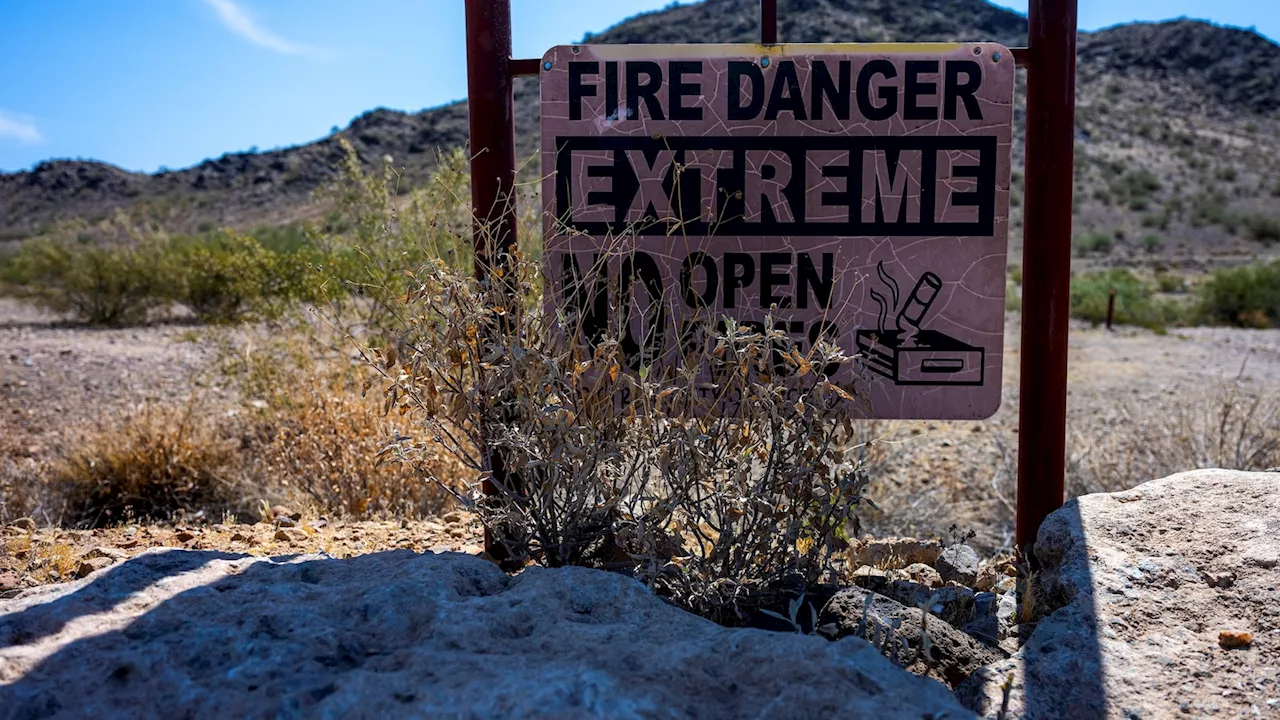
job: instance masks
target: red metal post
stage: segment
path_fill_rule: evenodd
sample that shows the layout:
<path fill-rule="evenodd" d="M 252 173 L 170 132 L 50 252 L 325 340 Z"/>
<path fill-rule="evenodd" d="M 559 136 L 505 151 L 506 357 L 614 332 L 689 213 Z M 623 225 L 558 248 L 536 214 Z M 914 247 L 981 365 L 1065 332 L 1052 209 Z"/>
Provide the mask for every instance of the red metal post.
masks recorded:
<path fill-rule="evenodd" d="M 483 281 L 496 263 L 506 263 L 506 253 L 516 244 L 516 213 L 514 199 L 515 163 L 514 114 L 511 62 L 512 47 L 510 0 L 465 0 L 472 199 L 476 277 Z M 486 495 L 496 494 L 495 483 L 506 479 L 501 453 L 493 453 L 491 478 L 484 481 L 482 489 Z M 507 560 L 506 549 L 485 530 L 485 548 L 499 563 Z"/>
<path fill-rule="evenodd" d="M 767 45 L 778 43 L 777 4 L 777 0 L 760 0 L 761 14 L 761 43 Z"/>
<path fill-rule="evenodd" d="M 1017 548 L 1028 551 L 1044 518 L 1063 504 L 1064 494 L 1068 337 L 1072 212 L 1077 14 L 1077 0 L 1031 0 L 1029 8 L 1029 54 L 1026 145 L 1022 331 L 1016 538 Z"/>
<path fill-rule="evenodd" d="M 466 0 L 467 49 L 472 199 L 477 276 L 482 279 L 495 258 L 489 256 L 490 249 L 500 253 L 513 247 L 516 237 L 516 216 L 513 197 L 515 177 L 515 149 L 511 59 L 512 48 L 510 0 Z"/>

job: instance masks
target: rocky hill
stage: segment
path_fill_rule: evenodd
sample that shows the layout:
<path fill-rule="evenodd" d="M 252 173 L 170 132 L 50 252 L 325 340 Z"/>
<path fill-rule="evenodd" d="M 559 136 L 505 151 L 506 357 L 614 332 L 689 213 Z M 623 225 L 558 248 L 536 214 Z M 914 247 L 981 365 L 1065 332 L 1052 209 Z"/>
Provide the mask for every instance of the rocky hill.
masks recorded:
<path fill-rule="evenodd" d="M 1081 36 L 1077 157 L 1077 228 L 1082 264 L 1170 264 L 1191 267 L 1244 261 L 1266 253 L 1280 234 L 1280 46 L 1252 32 L 1183 20 L 1168 23 L 1124 25 Z M 100 218 L 120 208 L 177 231 L 192 232 L 224 224 L 242 228 L 298 223 L 324 212 L 313 192 L 333 175 L 341 151 L 335 136 L 307 145 L 259 153 L 230 154 L 187 169 L 150 175 L 130 173 L 103 163 L 59 160 L 42 163 L 32 171 L 0 175 L 0 242 L 36 235 L 58 218 Z M 994 40 L 1013 46 L 1025 43 L 1026 18 L 980 0 L 782 0 L 779 35 L 788 42 Z M 439 150 L 466 144 L 467 105 L 459 103 L 410 114 L 380 108 L 362 115 L 341 132 L 370 166 L 389 155 L 403 174 L 402 187 L 411 188 L 429 176 Z M 635 17 L 586 40 L 604 43 L 750 42 L 758 36 L 757 0 L 707 0 Z M 536 80 L 517 83 L 517 136 L 521 155 L 534 157 L 538 115 Z M 1013 251 L 1020 248 L 1020 229 L 1015 223 Z M 1021 164 L 1021 145 L 1015 149 L 1015 168 Z"/>

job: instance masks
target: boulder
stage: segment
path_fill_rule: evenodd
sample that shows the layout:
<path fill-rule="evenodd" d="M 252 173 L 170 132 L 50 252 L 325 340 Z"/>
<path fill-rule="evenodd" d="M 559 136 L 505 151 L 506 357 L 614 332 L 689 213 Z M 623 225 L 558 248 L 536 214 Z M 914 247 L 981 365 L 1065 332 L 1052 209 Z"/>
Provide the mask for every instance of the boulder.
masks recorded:
<path fill-rule="evenodd" d="M 934 678 L 952 687 L 961 683 L 977 670 L 1004 657 L 1004 653 L 988 647 L 931 614 L 926 621 L 921 609 L 904 605 L 888 597 L 856 586 L 839 591 L 824 607 L 819 615 L 819 630 L 833 638 L 861 637 L 869 640 L 887 656 L 916 674 Z M 930 648 L 927 658 L 922 649 L 922 633 L 928 633 Z"/>
<path fill-rule="evenodd" d="M 222 553 L 166 550 L 145 553 L 76 582 L 30 590 L 0 604 L 0 715 L 7 717 L 280 717 L 651 718 L 972 717 L 942 685 L 897 668 L 864 641 L 853 638 L 830 642 L 822 637 L 722 627 L 667 604 L 634 579 L 593 570 L 528 568 L 512 578 L 488 561 L 455 553 L 424 555 L 399 550 L 340 560 L 323 555 L 264 558 Z"/>
<path fill-rule="evenodd" d="M 980 559 L 976 551 L 970 546 L 963 544 L 952 544 L 941 552 L 935 565 L 943 580 L 947 582 L 954 582 L 971 587 L 976 585 L 979 571 Z"/>
<path fill-rule="evenodd" d="M 1280 474 L 1201 470 L 1152 481 L 1125 492 L 1081 496 L 1050 516 L 1040 528 L 1034 551 L 1042 566 L 1033 584 L 1033 615 L 1041 619 L 1016 655 L 979 671 L 956 691 L 962 701 L 985 717 L 1156 718 L 1189 716 L 1260 717 L 1277 711 L 1280 694 Z M 1250 635 L 1250 643 L 1220 643 L 1223 632 Z"/>

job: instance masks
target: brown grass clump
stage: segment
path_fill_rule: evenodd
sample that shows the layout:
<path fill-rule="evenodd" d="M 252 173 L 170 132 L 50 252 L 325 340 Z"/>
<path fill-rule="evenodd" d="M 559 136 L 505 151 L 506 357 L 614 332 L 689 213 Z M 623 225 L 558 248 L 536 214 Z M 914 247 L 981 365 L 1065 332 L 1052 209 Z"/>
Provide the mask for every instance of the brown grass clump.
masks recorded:
<path fill-rule="evenodd" d="M 338 362 L 314 361 L 304 337 L 294 335 L 267 347 L 247 352 L 241 368 L 248 417 L 239 460 L 245 473 L 259 483 L 277 487 L 301 503 L 331 517 L 366 518 L 420 518 L 440 514 L 450 502 L 448 494 L 420 478 L 412 468 L 396 463 L 379 462 L 386 437 L 409 432 L 408 424 L 397 415 L 387 416 L 381 399 L 363 392 L 362 369 Z M 468 473 L 456 462 L 428 451 L 422 459 L 436 474 L 459 486 Z"/>
<path fill-rule="evenodd" d="M 1160 407 L 1121 407 L 1119 413 L 1106 425 L 1090 429 L 1088 436 L 1078 432 L 1071 439 L 1072 450 L 1068 468 L 1068 491 L 1072 495 L 1123 490 L 1148 480 L 1198 468 L 1218 468 L 1251 471 L 1258 471 L 1280 466 L 1280 395 L 1264 392 L 1250 393 L 1236 382 L 1206 391 L 1195 401 Z"/>
<path fill-rule="evenodd" d="M 54 492 L 54 506 L 61 506 L 63 523 L 77 526 L 100 527 L 136 518 L 169 521 L 184 513 L 204 512 L 215 517 L 244 505 L 243 491 L 231 473 L 233 446 L 191 406 L 180 409 L 147 406 L 117 427 L 94 434 L 54 468 L 48 487 Z"/>

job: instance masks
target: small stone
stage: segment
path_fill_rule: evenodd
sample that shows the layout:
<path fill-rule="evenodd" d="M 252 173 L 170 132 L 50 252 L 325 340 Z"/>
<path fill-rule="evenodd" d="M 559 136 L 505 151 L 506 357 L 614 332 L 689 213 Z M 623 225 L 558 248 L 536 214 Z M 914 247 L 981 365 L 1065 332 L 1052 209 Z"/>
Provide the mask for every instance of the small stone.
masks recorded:
<path fill-rule="evenodd" d="M 1011 592 L 1015 590 L 1017 586 L 1017 577 L 1002 576 L 990 590 L 998 594 L 1003 594 Z"/>
<path fill-rule="evenodd" d="M 114 562 L 111 558 L 105 557 L 97 557 L 83 560 L 77 568 L 76 578 L 83 578 L 95 572 L 111 566 Z"/>
<path fill-rule="evenodd" d="M 1236 579 L 1234 573 L 1228 571 L 1224 572 L 1211 572 L 1205 574 L 1205 580 L 1210 587 L 1224 588 L 1230 588 L 1234 583 Z"/>
<path fill-rule="evenodd" d="M 465 513 L 456 510 L 445 514 L 442 518 L 447 524 L 459 524 L 467 521 L 467 517 Z"/>
<path fill-rule="evenodd" d="M 454 526 L 449 528 L 448 529 L 448 534 L 452 537 L 459 538 L 467 535 L 468 533 L 466 529 L 458 526 Z"/>
<path fill-rule="evenodd" d="M 302 529 L 294 527 L 279 528 L 274 537 L 276 541 L 291 542 L 298 542 L 305 541 L 308 537 L 307 533 Z"/>
<path fill-rule="evenodd" d="M 274 519 L 275 525 L 279 527 L 295 527 L 298 525 L 298 521 L 288 516 L 279 516 Z"/>
<path fill-rule="evenodd" d="M 992 590 L 1001 576 L 994 567 L 988 566 L 980 568 L 974 584 L 974 589 L 983 592 L 988 592 Z"/>
<path fill-rule="evenodd" d="M 1010 591 L 1000 595 L 997 601 L 996 610 L 997 617 L 1002 625 L 1008 625 L 1013 623 L 1017 615 L 1018 605 L 1016 596 L 1014 592 Z"/>
<path fill-rule="evenodd" d="M 301 513 L 285 506 L 281 505 L 277 505 L 270 508 L 271 514 L 274 520 L 278 522 L 282 518 L 287 518 L 296 522 L 301 519 L 302 515 Z"/>
<path fill-rule="evenodd" d="M 108 558 L 113 561 L 117 561 L 122 560 L 128 557 L 127 553 L 117 548 L 106 546 L 95 547 L 85 554 L 85 559 L 90 559 L 98 557 Z"/>
<path fill-rule="evenodd" d="M 36 522 L 31 517 L 23 517 L 17 519 L 11 523 L 11 526 L 27 532 L 34 532 L 37 528 Z"/>
<path fill-rule="evenodd" d="M 1226 648 L 1241 648 L 1250 646 L 1253 641 L 1253 637 L 1250 632 L 1226 630 L 1219 633 L 1218 640 L 1221 647 Z"/>
<path fill-rule="evenodd" d="M 915 582 L 930 588 L 935 588 L 940 587 L 943 583 L 943 578 L 936 570 L 928 565 L 921 563 L 913 563 L 902 570 L 901 573 L 911 580 Z"/>
<path fill-rule="evenodd" d="M 955 544 L 944 549 L 940 555 L 935 565 L 944 581 L 956 582 L 968 586 L 973 586 L 976 582 L 979 570 L 980 559 L 976 551 L 967 545 L 963 544 Z"/>
<path fill-rule="evenodd" d="M 16 589 L 20 586 L 20 578 L 15 572 L 11 571 L 0 572 L 0 592 L 5 592 Z"/>
<path fill-rule="evenodd" d="M 853 572 L 853 576 L 856 578 L 870 577 L 885 578 L 887 575 L 886 571 L 867 565 L 863 565 Z"/>
<path fill-rule="evenodd" d="M 179 542 L 185 543 L 194 540 L 197 536 L 192 532 L 183 530 L 174 535 L 174 539 Z"/>
<path fill-rule="evenodd" d="M 849 560 L 855 566 L 865 565 L 885 569 L 901 568 L 914 563 L 930 564 L 936 561 L 941 549 L 940 543 L 933 541 L 926 541 L 907 538 L 867 538 L 855 541 L 851 544 Z"/>
<path fill-rule="evenodd" d="M 243 533 L 237 532 L 231 536 L 230 540 L 233 542 L 246 542 L 251 539 Z"/>

